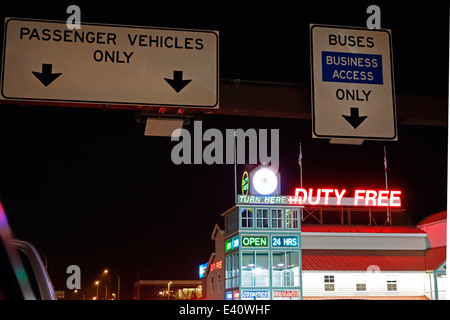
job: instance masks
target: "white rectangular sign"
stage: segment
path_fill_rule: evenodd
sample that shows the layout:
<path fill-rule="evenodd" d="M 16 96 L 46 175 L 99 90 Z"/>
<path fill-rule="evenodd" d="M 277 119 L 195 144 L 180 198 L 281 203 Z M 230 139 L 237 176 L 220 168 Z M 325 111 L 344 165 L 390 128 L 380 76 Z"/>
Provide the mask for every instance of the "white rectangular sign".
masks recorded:
<path fill-rule="evenodd" d="M 391 34 L 389 30 L 331 26 L 317 25 L 310 25 L 311 52 L 312 114 L 313 137 L 320 138 L 337 138 L 387 140 L 397 140 L 397 132 L 391 39 Z"/>
<path fill-rule="evenodd" d="M 211 31 L 108 25 L 104 24 L 82 23 L 80 29 L 69 29 L 65 22 L 14 18 L 6 18 L 1 83 L 1 98 L 7 99 L 119 104 L 155 105 L 208 108 L 218 108 L 218 90 L 219 86 L 218 63 L 218 32 Z"/>

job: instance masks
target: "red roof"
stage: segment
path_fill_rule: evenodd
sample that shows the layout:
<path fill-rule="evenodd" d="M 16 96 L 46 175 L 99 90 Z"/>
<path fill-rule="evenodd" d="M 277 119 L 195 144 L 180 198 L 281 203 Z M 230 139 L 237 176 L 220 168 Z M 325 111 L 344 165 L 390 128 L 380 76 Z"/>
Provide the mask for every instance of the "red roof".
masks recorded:
<path fill-rule="evenodd" d="M 425 233 L 424 231 L 414 226 L 373 226 L 355 225 L 351 226 L 335 225 L 329 225 L 307 224 L 301 224 L 301 232 L 337 232 L 360 233 Z"/>
<path fill-rule="evenodd" d="M 446 260 L 446 248 L 442 249 L 438 248 L 425 250 L 360 250 L 303 249 L 302 252 L 302 266 L 303 270 L 352 271 L 367 271 L 368 267 L 372 265 L 378 266 L 381 271 L 421 271 L 434 270 Z"/>
<path fill-rule="evenodd" d="M 436 213 L 426 217 L 417 224 L 418 226 L 422 226 L 428 224 L 440 221 L 445 221 L 447 218 L 447 211 L 441 211 L 443 212 Z"/>
<path fill-rule="evenodd" d="M 425 257 L 426 269 L 429 270 L 436 270 L 445 260 L 446 262 L 446 246 L 442 246 L 442 247 L 431 248 L 431 249 L 425 251 Z"/>

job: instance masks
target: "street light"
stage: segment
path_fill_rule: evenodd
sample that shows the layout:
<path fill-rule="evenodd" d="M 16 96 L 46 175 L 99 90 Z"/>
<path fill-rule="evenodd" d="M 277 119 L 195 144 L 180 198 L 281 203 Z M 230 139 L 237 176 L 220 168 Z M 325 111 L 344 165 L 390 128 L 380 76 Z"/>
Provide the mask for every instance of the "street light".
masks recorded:
<path fill-rule="evenodd" d="M 169 282 L 168 285 L 168 300 L 170 300 L 170 286 L 172 283 L 173 282 Z"/>
<path fill-rule="evenodd" d="M 107 288 L 106 284 L 103 283 L 99 281 L 95 281 L 95 285 L 97 285 L 97 299 L 99 296 L 98 297 L 99 284 L 102 283 L 105 287 L 105 300 L 107 300 Z"/>
<path fill-rule="evenodd" d="M 83 299 L 84 300 L 85 300 L 85 296 L 84 292 L 82 292 L 80 291 L 81 292 Z M 78 289 L 75 289 L 74 292 L 76 295 L 79 291 Z"/>
<path fill-rule="evenodd" d="M 118 280 L 118 287 L 117 296 L 117 300 L 120 300 L 120 278 L 118 274 L 114 271 L 112 272 L 117 276 Z M 107 270 L 106 268 L 104 271 L 105 274 L 108 274 L 109 272 L 108 268 Z"/>

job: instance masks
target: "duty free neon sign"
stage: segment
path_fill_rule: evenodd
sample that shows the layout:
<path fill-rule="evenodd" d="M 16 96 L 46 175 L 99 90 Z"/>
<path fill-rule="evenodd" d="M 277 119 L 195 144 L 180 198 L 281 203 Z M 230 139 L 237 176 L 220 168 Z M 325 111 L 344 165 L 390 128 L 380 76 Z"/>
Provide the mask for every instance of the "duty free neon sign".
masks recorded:
<path fill-rule="evenodd" d="M 345 197 L 348 193 L 346 189 L 335 189 L 327 188 L 313 189 L 295 188 L 295 196 L 289 195 L 263 196 L 255 195 L 239 195 L 238 200 L 239 204 L 255 204 L 278 205 L 305 205 L 312 206 L 316 205 L 331 206 L 354 206 L 377 207 L 401 207 L 401 191 L 395 190 L 383 190 L 361 189 L 354 190 L 353 197 Z"/>
<path fill-rule="evenodd" d="M 307 190 L 303 188 L 296 188 L 294 197 L 290 196 L 287 200 L 290 204 L 321 205 L 369 206 L 374 207 L 401 207 L 401 191 L 395 190 L 374 190 L 358 189 L 354 191 L 353 198 L 346 198 L 343 196 L 347 193 L 347 189 L 317 189 L 315 190 L 311 188 Z"/>

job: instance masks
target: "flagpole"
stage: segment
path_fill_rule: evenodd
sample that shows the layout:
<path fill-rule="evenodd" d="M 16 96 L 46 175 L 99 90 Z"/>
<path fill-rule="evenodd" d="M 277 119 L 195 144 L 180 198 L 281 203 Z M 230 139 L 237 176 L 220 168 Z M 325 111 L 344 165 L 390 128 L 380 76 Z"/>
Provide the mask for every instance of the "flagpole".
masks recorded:
<path fill-rule="evenodd" d="M 386 191 L 388 191 L 388 186 L 387 169 L 387 161 L 386 148 L 384 145 L 384 161 L 385 175 L 385 179 Z M 390 211 L 389 206 L 387 206 L 387 221 L 390 225 L 391 224 Z"/>
<path fill-rule="evenodd" d="M 300 245 L 300 294 L 300 299 L 303 300 L 303 274 L 302 255 L 302 250 Z M 303 188 L 302 173 L 302 154 L 301 141 L 299 144 L 299 154 L 298 161 L 300 172 L 300 187 Z M 303 221 L 303 207 L 300 207 L 300 233 L 299 237 L 301 238 L 301 224 Z"/>
<path fill-rule="evenodd" d="M 233 145 L 234 151 L 234 178 L 235 196 L 235 202 L 236 206 L 238 202 L 237 189 L 237 171 L 236 166 L 237 158 L 236 141 L 236 137 L 235 128 L 234 130 L 234 147 Z"/>
<path fill-rule="evenodd" d="M 300 187 L 303 188 L 302 177 L 302 154 L 301 141 L 299 144 L 299 154 L 298 161 L 300 172 Z M 302 222 L 303 220 L 303 208 L 300 208 L 300 216 Z"/>
<path fill-rule="evenodd" d="M 303 187 L 302 180 L 302 153 L 301 142 L 299 146 L 300 150 L 299 155 L 299 159 L 300 175 L 300 185 L 301 189 Z"/>

